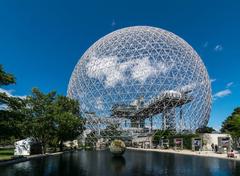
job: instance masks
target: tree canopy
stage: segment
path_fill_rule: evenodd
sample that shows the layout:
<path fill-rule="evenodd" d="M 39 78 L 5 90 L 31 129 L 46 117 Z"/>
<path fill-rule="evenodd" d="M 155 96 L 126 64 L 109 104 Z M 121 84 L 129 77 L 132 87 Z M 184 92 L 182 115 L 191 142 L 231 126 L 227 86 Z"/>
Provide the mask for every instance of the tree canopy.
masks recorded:
<path fill-rule="evenodd" d="M 0 65 L 0 86 L 7 86 L 7 85 L 16 83 L 14 75 L 9 73 L 5 72 L 2 65 Z"/>
<path fill-rule="evenodd" d="M 65 96 L 57 95 L 56 91 L 52 91 L 48 93 L 44 93 L 36 88 L 32 88 L 32 94 L 23 99 L 17 97 L 11 96 L 5 92 L 0 93 L 0 143 L 4 142 L 10 139 L 16 140 L 25 138 L 32 137 L 43 145 L 43 152 L 46 152 L 46 145 L 53 145 L 58 146 L 62 149 L 64 140 L 65 141 L 71 140 L 75 139 L 82 133 L 84 121 L 80 118 L 79 103 L 75 100 L 73 100 Z M 16 83 L 14 75 L 9 73 L 5 72 L 2 65 L 0 65 L 0 87 L 5 86 Z"/>
<path fill-rule="evenodd" d="M 15 77 L 12 75 L 14 74 L 6 73 L 4 70 L 2 65 L 0 65 L 0 87 L 5 86 L 12 84 L 13 84 L 17 83 L 15 81 Z M 4 92 L 0 92 L 0 105 L 2 105 L 2 108 L 4 103 L 7 107 L 9 105 L 7 104 L 15 105 L 13 104 L 17 103 L 17 99 L 15 99 L 11 97 L 10 97 Z"/>
<path fill-rule="evenodd" d="M 69 140 L 73 140 L 82 133 L 84 121 L 80 118 L 79 103 L 75 100 L 73 100 L 65 96 L 57 96 L 54 105 L 54 117 L 55 129 L 54 127 L 56 139 L 60 142 L 60 148 L 62 151 L 63 143 L 63 142 Z"/>
<path fill-rule="evenodd" d="M 196 133 L 200 133 L 198 134 L 205 133 L 211 133 L 217 130 L 214 129 L 214 128 L 206 126 L 199 128 L 196 130 Z"/>
<path fill-rule="evenodd" d="M 64 141 L 76 139 L 75 138 L 80 135 L 83 129 L 83 122 L 79 114 L 79 106 L 78 102 L 69 98 L 65 96 L 58 96 L 54 90 L 50 92 L 45 94 L 38 89 L 33 87 L 32 94 L 26 98 L 26 106 L 22 111 L 25 115 L 27 120 L 25 126 L 27 126 L 25 134 L 28 136 L 34 137 L 37 141 L 41 142 L 43 146 L 44 152 L 46 151 L 46 147 L 48 144 L 57 145 L 59 144 L 61 150 Z"/>
<path fill-rule="evenodd" d="M 223 123 L 222 125 L 221 132 L 228 133 L 232 135 L 232 137 L 237 138 L 239 138 L 240 136 L 240 107 L 239 107 L 235 109 L 234 109 L 233 113 L 228 117 L 227 118 Z"/>
<path fill-rule="evenodd" d="M 21 135 L 18 124 L 19 120 L 21 120 L 20 115 L 18 109 L 23 105 L 23 101 L 19 98 L 10 96 L 6 93 L 4 92 L 0 92 L 0 106 L 1 104 L 0 113 L 0 142 L 1 144 L 2 140 L 6 141 L 14 137 L 19 137 L 20 133 Z M 2 65 L 0 65 L 0 87 L 5 86 L 16 83 L 15 78 L 12 74 L 5 72 Z"/>

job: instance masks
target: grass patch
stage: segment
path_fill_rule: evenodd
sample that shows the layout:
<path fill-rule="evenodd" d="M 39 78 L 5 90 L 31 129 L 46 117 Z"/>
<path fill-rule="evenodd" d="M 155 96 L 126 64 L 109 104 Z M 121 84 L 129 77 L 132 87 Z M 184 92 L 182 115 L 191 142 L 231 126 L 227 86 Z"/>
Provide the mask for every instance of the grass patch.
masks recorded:
<path fill-rule="evenodd" d="M 14 154 L 14 149 L 0 149 L 0 160 L 2 160 L 11 159 Z"/>

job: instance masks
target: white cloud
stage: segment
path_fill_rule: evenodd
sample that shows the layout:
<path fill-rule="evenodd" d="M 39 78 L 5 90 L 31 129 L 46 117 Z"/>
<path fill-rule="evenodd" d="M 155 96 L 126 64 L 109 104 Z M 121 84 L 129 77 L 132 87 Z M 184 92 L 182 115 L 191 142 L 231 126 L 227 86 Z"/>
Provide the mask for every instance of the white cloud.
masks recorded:
<path fill-rule="evenodd" d="M 226 89 L 221 91 L 220 91 L 216 93 L 212 96 L 213 98 L 213 100 L 218 100 L 216 99 L 221 98 L 229 95 L 233 93 L 232 92 L 230 89 L 234 83 L 235 82 L 229 82 L 228 84 L 227 82 Z"/>
<path fill-rule="evenodd" d="M 212 83 L 216 81 L 216 79 L 211 79 L 210 82 Z"/>
<path fill-rule="evenodd" d="M 25 95 L 23 96 L 13 96 L 21 99 L 26 99 L 28 97 Z"/>
<path fill-rule="evenodd" d="M 8 110 L 8 106 L 5 104 L 0 104 L 0 110 Z"/>
<path fill-rule="evenodd" d="M 104 107 L 102 98 L 100 97 L 99 96 L 96 100 L 96 108 L 100 110 L 103 110 Z"/>
<path fill-rule="evenodd" d="M 144 82 L 150 77 L 157 74 L 165 73 L 170 69 L 172 68 L 173 64 L 167 67 L 164 63 L 159 63 L 155 65 L 152 65 L 150 61 L 147 57 L 139 59 L 134 59 L 129 61 L 123 62 L 119 62 L 118 57 L 115 56 L 102 58 L 98 58 L 94 56 L 89 61 L 86 65 L 87 75 L 91 78 L 95 78 L 99 80 L 103 81 L 106 87 L 113 87 L 117 84 L 121 82 L 123 82 L 130 78 L 131 79 L 138 81 L 142 83 Z M 126 75 L 126 71 L 129 71 L 130 75 Z"/>
<path fill-rule="evenodd" d="M 192 83 L 191 83 L 187 85 L 180 87 L 179 91 L 184 92 L 191 91 L 195 89 L 197 85 L 198 84 L 194 82 Z M 201 83 L 200 82 L 200 84 L 201 84 Z"/>
<path fill-rule="evenodd" d="M 227 88 L 230 88 L 234 83 L 235 82 L 231 82 L 227 83 Z"/>
<path fill-rule="evenodd" d="M 219 52 L 223 50 L 223 49 L 222 45 L 217 45 L 214 47 L 214 51 Z"/>
<path fill-rule="evenodd" d="M 15 91 L 13 90 L 8 90 L 1 88 L 0 89 L 0 93 L 4 93 L 9 97 L 13 97 L 22 99 L 26 99 L 26 96 L 18 96 L 11 94 Z M 0 104 L 0 110 L 7 110 L 8 108 L 9 107 L 5 104 Z"/>
<path fill-rule="evenodd" d="M 208 41 L 206 41 L 203 45 L 204 48 L 208 47 Z"/>
<path fill-rule="evenodd" d="M 164 63 L 160 62 L 154 65 L 152 65 L 149 59 L 150 58 L 144 57 L 146 58 L 131 60 L 133 61 L 129 61 L 129 63 L 131 70 L 131 78 L 140 82 L 143 83 L 150 77 L 155 76 L 153 75 L 165 74 L 169 69 L 173 67 L 173 63 L 171 66 L 167 67 Z"/>
<path fill-rule="evenodd" d="M 4 93 L 8 96 L 10 97 L 14 97 L 24 99 L 27 97 L 25 96 L 20 96 L 11 94 L 15 91 L 13 90 L 8 90 L 1 88 L 0 89 L 0 93 Z"/>
<path fill-rule="evenodd" d="M 124 76 L 123 73 L 125 68 L 126 70 L 126 67 L 118 67 L 117 58 L 118 57 L 110 57 L 102 58 L 92 57 L 86 66 L 87 70 L 87 73 L 89 77 L 94 78 L 101 80 L 105 80 L 104 82 L 106 87 L 113 87 L 119 82 L 124 80 Z"/>
<path fill-rule="evenodd" d="M 12 93 L 13 91 L 12 90 L 8 90 L 1 88 L 0 89 L 0 93 L 5 93 L 7 96 L 12 97 Z"/>
<path fill-rule="evenodd" d="M 226 89 L 221 91 L 220 91 L 213 95 L 213 98 L 217 99 L 215 98 L 220 98 L 230 95 L 232 93 L 230 89 Z"/>
<path fill-rule="evenodd" d="M 152 66 L 151 65 L 151 64 L 148 58 L 142 58 L 144 59 L 140 59 L 136 60 L 136 61 L 132 69 L 132 78 L 139 81 L 139 82 L 143 82 L 155 72 L 157 70 Z"/>
<path fill-rule="evenodd" d="M 166 66 L 164 63 L 160 62 L 156 65 L 156 71 L 157 75 L 159 73 L 165 73 L 171 69 L 174 65 L 174 63 L 170 64 L 172 65 Z"/>
<path fill-rule="evenodd" d="M 177 91 L 183 92 L 187 92 L 190 91 L 190 92 L 197 88 L 198 87 L 206 84 L 206 82 L 204 81 L 200 81 L 202 82 L 193 82 L 178 88 Z"/>
<path fill-rule="evenodd" d="M 213 126 L 213 130 L 214 129 L 218 132 L 220 132 L 221 128 L 221 126 Z"/>

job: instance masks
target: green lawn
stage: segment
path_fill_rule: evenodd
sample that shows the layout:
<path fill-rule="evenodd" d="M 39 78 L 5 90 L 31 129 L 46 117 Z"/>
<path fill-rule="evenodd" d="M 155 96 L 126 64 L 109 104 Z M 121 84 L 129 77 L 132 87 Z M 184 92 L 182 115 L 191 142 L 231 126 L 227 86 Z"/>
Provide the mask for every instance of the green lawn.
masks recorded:
<path fill-rule="evenodd" d="M 0 149 L 0 160 L 11 159 L 11 158 L 14 154 L 14 149 Z"/>

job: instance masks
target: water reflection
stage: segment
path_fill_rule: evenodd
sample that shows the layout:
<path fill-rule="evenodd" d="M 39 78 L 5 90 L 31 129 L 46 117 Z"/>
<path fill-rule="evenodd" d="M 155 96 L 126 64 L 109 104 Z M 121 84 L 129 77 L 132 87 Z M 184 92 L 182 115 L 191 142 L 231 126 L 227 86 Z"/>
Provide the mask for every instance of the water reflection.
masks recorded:
<path fill-rule="evenodd" d="M 123 169 L 125 168 L 126 162 L 124 157 L 122 156 L 115 156 L 115 157 L 113 156 L 111 160 L 111 167 L 114 171 L 116 173 L 119 175 L 121 172 L 122 174 Z"/>
<path fill-rule="evenodd" d="M 35 159 L 25 162 L 12 165 L 0 166 L 0 176 L 69 176 L 116 176 L 120 175 L 125 176 L 140 176 L 176 175 L 183 175 L 190 176 L 194 175 L 215 176 L 240 175 L 240 162 L 228 160 L 224 160 L 212 158 L 186 156 L 182 155 L 168 154 L 150 152 L 130 151 L 126 151 L 123 157 L 113 157 L 109 151 L 80 151 L 51 157 Z"/>

